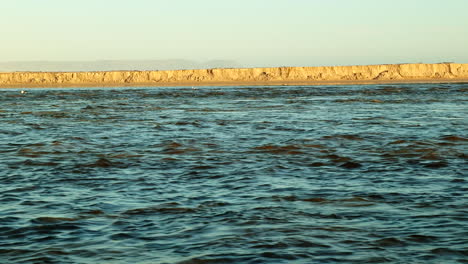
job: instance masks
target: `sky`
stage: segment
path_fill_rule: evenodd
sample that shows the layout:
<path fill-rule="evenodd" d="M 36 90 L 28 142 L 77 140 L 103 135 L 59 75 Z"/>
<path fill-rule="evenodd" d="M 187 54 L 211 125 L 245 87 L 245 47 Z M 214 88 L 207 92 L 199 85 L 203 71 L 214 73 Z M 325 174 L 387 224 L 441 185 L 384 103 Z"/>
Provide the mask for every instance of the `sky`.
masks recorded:
<path fill-rule="evenodd" d="M 357 65 L 417 62 L 429 63 L 442 62 L 468 63 L 468 0 L 394 0 L 388 1 L 364 0 L 141 0 L 2 0 L 0 10 L 0 61 L 26 61 L 115 60 L 149 60 L 182 59 L 201 61 L 214 60 L 233 60 L 246 67 L 265 66 L 292 66 Z"/>

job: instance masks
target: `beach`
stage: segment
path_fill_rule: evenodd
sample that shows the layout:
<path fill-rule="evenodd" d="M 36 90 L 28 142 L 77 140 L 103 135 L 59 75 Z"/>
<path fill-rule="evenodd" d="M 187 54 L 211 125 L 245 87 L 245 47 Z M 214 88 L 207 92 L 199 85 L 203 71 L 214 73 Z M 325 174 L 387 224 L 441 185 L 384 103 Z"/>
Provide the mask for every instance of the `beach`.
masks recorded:
<path fill-rule="evenodd" d="M 437 64 L 393 64 L 349 66 L 299 67 L 251 68 L 229 68 L 185 70 L 147 71 L 109 71 L 87 72 L 6 72 L 0 73 L 0 88 L 37 87 L 97 87 L 130 86 L 214 86 L 279 85 L 325 85 L 407 83 L 433 83 L 468 82 L 468 64 L 448 63 L 439 63 Z"/>

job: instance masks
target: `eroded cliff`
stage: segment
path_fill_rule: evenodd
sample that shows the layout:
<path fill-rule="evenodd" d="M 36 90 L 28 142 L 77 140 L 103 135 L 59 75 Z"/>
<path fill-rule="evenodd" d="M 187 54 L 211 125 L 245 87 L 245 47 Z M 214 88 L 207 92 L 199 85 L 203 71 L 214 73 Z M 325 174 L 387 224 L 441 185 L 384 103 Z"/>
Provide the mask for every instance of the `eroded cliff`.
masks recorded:
<path fill-rule="evenodd" d="M 274 84 L 283 83 L 315 83 L 326 82 L 351 83 L 362 81 L 376 82 L 413 81 L 439 81 L 468 80 L 468 64 L 442 63 L 438 64 L 405 64 L 383 65 L 348 66 L 308 67 L 249 68 L 219 69 L 181 70 L 155 71 L 122 71 L 100 72 L 22 72 L 0 73 L 0 87 L 21 87 L 94 86 L 163 85 L 177 84 L 198 85 L 247 83 L 260 84 L 270 83 Z"/>

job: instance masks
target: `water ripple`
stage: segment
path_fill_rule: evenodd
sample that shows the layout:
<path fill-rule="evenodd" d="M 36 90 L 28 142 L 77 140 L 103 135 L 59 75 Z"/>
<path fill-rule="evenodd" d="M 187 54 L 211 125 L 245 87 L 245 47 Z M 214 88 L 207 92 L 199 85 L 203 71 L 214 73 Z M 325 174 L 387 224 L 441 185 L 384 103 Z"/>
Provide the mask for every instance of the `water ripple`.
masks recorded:
<path fill-rule="evenodd" d="M 390 85 L 251 87 L 203 87 L 195 90 L 188 87 L 142 88 L 31 89 L 24 95 L 13 89 L 0 90 L 0 235 L 0 258 L 2 263 L 365 263 L 465 263 L 467 258 L 468 216 L 466 175 L 468 135 L 466 84 L 396 84 Z"/>

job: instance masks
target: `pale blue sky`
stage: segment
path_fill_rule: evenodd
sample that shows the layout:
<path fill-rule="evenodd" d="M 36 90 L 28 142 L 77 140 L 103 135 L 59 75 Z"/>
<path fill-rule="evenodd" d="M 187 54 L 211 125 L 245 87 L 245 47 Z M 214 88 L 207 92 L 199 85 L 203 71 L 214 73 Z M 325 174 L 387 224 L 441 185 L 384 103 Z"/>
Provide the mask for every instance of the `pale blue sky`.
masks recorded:
<path fill-rule="evenodd" d="M 430 62 L 453 61 L 468 64 L 468 0 L 393 0 L 389 1 L 365 0 L 157 0 L 2 0 L 0 12 L 0 61 L 43 60 L 100 60 L 185 59 L 203 61 L 215 59 L 230 59 L 246 66 L 279 66 L 288 65 L 306 66 L 368 64 L 409 62 Z"/>

